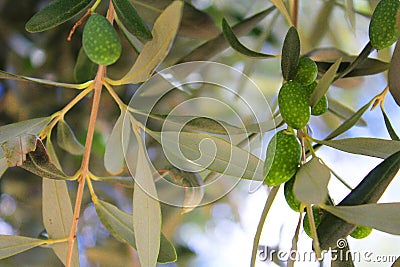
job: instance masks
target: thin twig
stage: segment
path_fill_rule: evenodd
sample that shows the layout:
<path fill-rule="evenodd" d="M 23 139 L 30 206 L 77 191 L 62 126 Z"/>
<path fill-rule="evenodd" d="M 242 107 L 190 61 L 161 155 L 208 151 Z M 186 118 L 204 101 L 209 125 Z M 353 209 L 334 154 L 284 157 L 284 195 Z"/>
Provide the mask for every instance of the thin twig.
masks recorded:
<path fill-rule="evenodd" d="M 85 14 L 75 23 L 69 33 L 68 38 L 67 36 L 67 41 L 71 41 L 72 39 L 72 37 L 77 28 L 91 15 L 91 8 L 89 8 Z"/>
<path fill-rule="evenodd" d="M 258 246 L 260 239 L 265 220 L 275 198 L 279 190 L 279 186 L 273 186 L 268 196 L 267 200 L 260 218 L 255 237 L 254 237 L 252 253 L 250 266 L 253 267 L 255 266 L 256 257 L 257 257 Z"/>
<path fill-rule="evenodd" d="M 299 218 L 295 233 L 292 240 L 292 247 L 290 251 L 297 251 L 297 245 L 298 239 L 300 232 L 300 230 L 302 222 L 303 212 L 300 212 L 299 214 Z M 294 260 L 291 256 L 287 264 L 287 267 L 294 267 Z"/>

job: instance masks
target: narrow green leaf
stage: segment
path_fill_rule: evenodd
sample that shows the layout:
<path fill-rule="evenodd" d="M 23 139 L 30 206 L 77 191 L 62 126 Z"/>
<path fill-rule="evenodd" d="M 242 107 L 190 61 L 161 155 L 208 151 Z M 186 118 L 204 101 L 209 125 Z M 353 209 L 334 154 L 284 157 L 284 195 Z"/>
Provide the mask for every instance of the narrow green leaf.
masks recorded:
<path fill-rule="evenodd" d="M 207 60 L 211 59 L 226 49 L 229 48 L 229 44 L 222 33 L 214 38 L 206 42 L 192 51 L 188 54 L 180 59 L 176 63 L 181 63 L 186 62 Z M 275 7 L 271 7 L 254 15 L 240 22 L 232 27 L 234 34 L 239 37 L 246 34 L 253 28 L 263 19 L 275 10 Z"/>
<path fill-rule="evenodd" d="M 135 183 L 133 197 L 133 226 L 135 230 L 135 237 L 137 250 L 141 266 L 155 267 L 159 253 L 160 247 L 161 215 L 160 205 L 157 199 L 157 193 L 153 177 L 153 172 L 150 168 L 147 157 L 144 150 L 144 145 L 140 141 L 137 159 L 137 166 L 135 174 Z"/>
<path fill-rule="evenodd" d="M 43 223 L 50 238 L 55 239 L 68 237 L 70 228 L 73 218 L 73 212 L 67 185 L 65 181 L 43 178 L 42 189 L 42 209 Z M 68 246 L 68 242 L 61 243 L 53 244 L 52 248 L 59 259 L 65 264 L 66 264 Z M 46 145 L 49 157 L 60 170 L 61 166 L 58 160 L 49 136 L 46 141 Z M 75 242 L 73 255 L 72 258 L 72 266 L 79 266 L 79 257 L 77 243 Z"/>
<path fill-rule="evenodd" d="M 353 206 L 322 206 L 324 209 L 338 217 L 339 217 L 348 222 L 355 225 L 359 225 L 369 227 L 385 232 L 396 235 L 400 235 L 400 203 L 379 203 L 377 204 L 368 204 Z"/>
<path fill-rule="evenodd" d="M 349 73 L 345 74 L 342 78 L 348 78 L 352 77 L 365 76 L 377 74 L 385 71 L 389 69 L 390 63 L 385 62 L 377 59 L 371 58 L 366 58 L 360 63 L 356 66 Z M 332 60 L 317 60 L 316 63 L 318 67 L 319 73 L 323 74 L 334 64 L 337 58 Z M 358 56 L 345 56 L 342 61 L 338 69 L 338 74 L 346 70 L 357 57 Z"/>
<path fill-rule="evenodd" d="M 19 122 L 2 126 L 0 128 L 0 144 L 8 140 L 21 135 L 25 134 L 38 135 L 43 128 L 51 121 L 51 117 L 43 117 L 41 118 L 37 118 Z"/>
<path fill-rule="evenodd" d="M 393 128 L 388 116 L 387 115 L 384 109 L 381 109 L 383 117 L 384 117 L 385 125 L 388 132 L 392 140 L 399 141 L 400 141 L 400 140 L 394 129 L 395 128 Z"/>
<path fill-rule="evenodd" d="M 118 184 L 118 185 L 130 188 L 133 188 L 134 184 L 134 180 L 133 177 L 115 176 L 108 176 L 104 177 L 96 177 L 95 181 L 96 180 L 106 182 L 114 184 Z"/>
<path fill-rule="evenodd" d="M 2 144 L 2 148 L 7 158 L 9 166 L 19 166 L 39 176 L 47 178 L 54 179 L 64 180 L 69 178 L 51 162 L 48 154 L 45 147 L 40 139 L 33 135 L 25 135 L 14 138 L 15 140 L 8 141 Z"/>
<path fill-rule="evenodd" d="M 329 140 L 334 138 L 345 132 L 354 126 L 359 120 L 363 114 L 367 111 L 370 106 L 375 100 L 375 98 L 369 102 L 358 110 L 355 114 L 342 123 L 339 127 L 329 134 L 324 140 Z"/>
<path fill-rule="evenodd" d="M 328 167 L 321 163 L 319 158 L 314 157 L 308 162 L 301 166 L 297 173 L 293 189 L 294 194 L 298 200 L 302 203 L 307 204 L 314 204 L 318 205 L 325 202 L 327 198 L 328 194 L 328 188 L 327 188 L 330 178 L 330 171 Z"/>
<path fill-rule="evenodd" d="M 186 125 L 180 131 L 210 132 L 209 133 L 225 135 L 228 133 L 231 134 L 240 134 L 247 133 L 249 130 L 230 124 L 226 122 L 213 119 L 205 117 L 187 116 L 183 116 L 163 114 L 151 113 L 148 116 L 148 124 L 152 125 L 151 130 L 155 130 L 153 126 L 155 124 L 163 127 L 163 131 L 176 131 L 176 129 L 180 129 L 182 125 Z M 260 131 L 260 127 L 257 129 L 254 124 L 251 128 L 254 131 Z M 140 113 L 134 113 L 135 116 L 139 116 L 143 114 Z"/>
<path fill-rule="evenodd" d="M 184 4 L 182 17 L 181 21 L 182 21 L 177 34 L 192 38 L 201 39 L 207 40 L 214 37 L 220 33 L 219 29 L 216 26 L 214 21 L 210 15 L 203 11 L 198 10 L 194 6 L 189 3 L 185 1 Z M 133 0 L 132 2 L 136 8 L 140 16 L 146 21 L 153 24 L 156 19 L 160 14 L 172 1 L 170 0 L 155 0 L 151 1 L 143 0 Z"/>
<path fill-rule="evenodd" d="M 328 110 L 332 113 L 338 117 L 342 119 L 346 119 L 354 115 L 355 113 L 355 111 L 350 108 L 339 101 L 335 100 L 336 99 L 329 98 L 329 105 Z M 356 123 L 355 125 L 360 126 L 367 126 L 367 122 L 364 119 L 360 118 Z"/>
<path fill-rule="evenodd" d="M 122 172 L 125 165 L 124 153 L 123 148 L 123 126 L 127 126 L 129 131 L 129 124 L 124 124 L 124 112 L 122 112 L 117 120 L 109 137 L 107 141 L 105 150 L 104 159 L 104 165 L 107 171 L 111 174 L 116 175 Z"/>
<path fill-rule="evenodd" d="M 57 142 L 60 147 L 61 148 L 70 153 L 74 155 L 82 155 L 84 150 L 84 146 L 78 141 L 75 135 L 70 127 L 63 118 L 58 122 L 57 129 Z"/>
<path fill-rule="evenodd" d="M 112 0 L 118 17 L 123 24 L 130 33 L 137 37 L 142 38 L 146 40 L 152 40 L 152 35 L 146 24 L 138 14 L 136 10 L 132 4 L 127 0 Z"/>
<path fill-rule="evenodd" d="M 34 15 L 26 24 L 25 27 L 28 32 L 39 32 L 47 30 L 57 26 L 67 21 L 72 18 L 76 15 L 81 11 L 88 7 L 92 0 L 57 0 L 53 1 Z"/>
<path fill-rule="evenodd" d="M 98 65 L 92 62 L 87 56 L 83 48 L 84 47 L 81 47 L 74 67 L 74 78 L 75 82 L 79 83 L 83 83 L 87 81 L 93 80 L 95 78 L 97 71 Z"/>
<path fill-rule="evenodd" d="M 317 86 L 313 92 L 310 97 L 310 104 L 313 108 L 318 102 L 326 93 L 334 80 L 336 74 L 340 65 L 342 58 L 340 58 L 336 60 L 336 61 L 321 78 Z"/>
<path fill-rule="evenodd" d="M 348 194 L 339 204 L 339 206 L 351 206 L 377 202 L 396 175 L 400 167 L 400 152 L 397 152 L 386 159 L 377 166 L 363 179 L 361 183 Z M 337 217 L 331 214 L 327 213 L 323 217 L 318 229 L 318 235 L 321 249 L 335 248 L 337 239 L 344 238 L 348 235 L 355 229 L 356 225 L 348 223 Z"/>
<path fill-rule="evenodd" d="M 25 81 L 34 82 L 40 84 L 48 85 L 51 86 L 69 88 L 77 89 L 81 89 L 87 87 L 85 84 L 75 84 L 65 83 L 55 82 L 48 80 L 23 76 L 10 73 L 0 70 L 0 79 L 8 79 L 21 81 Z"/>
<path fill-rule="evenodd" d="M 182 133 L 167 132 L 159 133 L 148 130 L 148 133 L 160 143 L 162 142 L 163 148 L 176 157 L 181 160 L 190 161 L 196 166 L 200 166 L 208 169 L 212 171 L 236 177 L 247 179 L 260 181 L 264 180 L 263 169 L 264 162 L 260 159 L 249 152 L 234 145 L 220 138 L 205 134 L 181 132 Z"/>
<path fill-rule="evenodd" d="M 0 259 L 3 259 L 14 255 L 25 251 L 38 246 L 45 244 L 45 241 L 43 240 L 31 238 L 21 236 L 1 235 L 0 236 Z"/>
<path fill-rule="evenodd" d="M 296 76 L 298 67 L 300 52 L 300 41 L 298 33 L 296 27 L 290 27 L 285 37 L 282 49 L 281 69 L 283 78 L 287 81 L 292 80 Z"/>
<path fill-rule="evenodd" d="M 136 249 L 136 244 L 134 232 L 132 222 L 133 219 L 131 215 L 122 211 L 115 206 L 102 200 L 98 200 L 94 202 L 96 209 L 98 215 L 101 222 L 114 237 L 120 241 L 128 244 Z M 157 261 L 160 263 L 164 263 L 176 261 L 177 257 L 175 249 L 168 239 L 161 232 L 160 243 L 160 252 Z"/>
<path fill-rule="evenodd" d="M 348 139 L 330 140 L 319 140 L 317 141 L 319 144 L 326 145 L 345 152 L 356 154 L 363 155 L 380 158 L 384 159 L 397 152 L 400 151 L 400 141 L 389 140 L 374 138 L 346 138 Z"/>
<path fill-rule="evenodd" d="M 276 56 L 274 55 L 266 54 L 254 51 L 249 49 L 242 44 L 235 35 L 232 29 L 229 25 L 225 19 L 223 19 L 222 22 L 222 27 L 225 38 L 233 49 L 240 53 L 249 57 L 260 58 L 275 58 Z"/>
<path fill-rule="evenodd" d="M 283 0 L 270 0 L 278 9 L 284 16 L 286 19 L 289 25 L 289 26 L 293 26 L 293 23 L 290 15 L 287 9 Z"/>
<path fill-rule="evenodd" d="M 395 46 L 390 65 L 388 75 L 389 88 L 390 92 L 398 106 L 400 106 L 400 77 L 398 74 L 400 70 L 400 43 L 398 40 Z"/>
<path fill-rule="evenodd" d="M 142 82 L 148 79 L 154 70 L 163 60 L 166 56 L 175 37 L 179 24 L 182 12 L 183 3 L 179 1 L 175 1 L 169 6 L 168 6 L 158 18 L 155 23 L 152 31 L 153 39 L 146 43 L 136 61 L 132 67 L 121 80 L 121 84 L 134 83 Z"/>

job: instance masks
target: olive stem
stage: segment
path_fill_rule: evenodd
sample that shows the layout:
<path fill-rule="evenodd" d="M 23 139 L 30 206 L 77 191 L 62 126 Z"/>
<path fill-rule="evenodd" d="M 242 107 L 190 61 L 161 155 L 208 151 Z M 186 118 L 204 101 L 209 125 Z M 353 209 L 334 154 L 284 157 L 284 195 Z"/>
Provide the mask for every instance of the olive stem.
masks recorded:
<path fill-rule="evenodd" d="M 292 240 L 292 247 L 290 251 L 297 251 L 297 244 L 300 231 L 301 224 L 302 222 L 303 212 L 300 212 L 299 214 L 299 218 L 295 233 Z M 287 264 L 287 267 L 294 267 L 294 261 L 291 256 L 290 258 L 289 256 L 289 260 Z M 300 210 L 302 210 L 301 208 Z"/>
<path fill-rule="evenodd" d="M 99 108 L 102 85 L 102 81 L 105 75 L 106 67 L 101 65 L 100 65 L 95 79 L 94 88 L 94 94 L 92 107 L 89 122 L 88 129 L 83 157 L 80 170 L 81 172 L 78 182 L 79 182 L 77 192 L 74 210 L 73 219 L 70 232 L 68 239 L 68 247 L 66 263 L 66 267 L 70 267 L 72 263 L 72 258 L 74 245 L 76 238 L 76 234 L 80 211 L 81 208 L 86 178 L 89 172 L 88 169 L 89 167 L 90 155 L 97 116 Z"/>
<path fill-rule="evenodd" d="M 294 27 L 298 28 L 297 27 L 298 23 L 299 7 L 299 0 L 293 0 L 292 11 L 292 19 Z"/>
<path fill-rule="evenodd" d="M 250 267 L 254 267 L 257 255 L 258 247 L 262 231 L 266 218 L 274 200 L 279 190 L 279 186 L 273 186 L 271 190 L 266 201 L 266 203 L 262 212 L 254 239 Z"/>
<path fill-rule="evenodd" d="M 68 238 L 68 248 L 66 262 L 66 267 L 71 267 L 75 241 L 80 212 L 82 203 L 84 190 L 85 186 L 85 182 L 89 174 L 89 164 L 94 133 L 97 116 L 99 108 L 102 89 L 104 81 L 106 74 L 106 66 L 102 65 L 98 65 L 98 69 L 93 85 L 94 93 L 92 106 L 89 120 L 88 129 L 86 137 L 85 148 L 81 165 L 80 170 L 80 176 L 77 181 L 79 182 L 77 192 L 74 210 L 72 223 L 70 231 Z M 112 2 L 110 2 L 107 14 L 107 19 L 112 23 L 114 19 L 114 8 Z"/>
<path fill-rule="evenodd" d="M 318 259 L 321 259 L 321 251 L 318 238 L 315 222 L 311 205 L 309 204 L 307 205 L 306 206 L 307 214 L 310 224 L 310 228 L 313 241 L 313 244 L 314 250 Z"/>

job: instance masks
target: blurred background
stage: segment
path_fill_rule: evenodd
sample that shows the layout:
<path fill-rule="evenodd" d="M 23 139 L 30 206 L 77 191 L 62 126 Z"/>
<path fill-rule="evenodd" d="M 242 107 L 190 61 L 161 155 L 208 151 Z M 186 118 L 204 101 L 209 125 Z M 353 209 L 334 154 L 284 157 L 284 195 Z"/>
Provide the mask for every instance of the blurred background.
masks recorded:
<path fill-rule="evenodd" d="M 164 265 L 170 267 L 216 267 L 225 266 L 240 267 L 249 265 L 254 234 L 269 191 L 265 186 L 253 193 L 249 193 L 249 182 L 241 181 L 229 194 L 209 205 L 197 208 L 189 213 L 182 215 L 180 209 L 163 205 L 163 230 L 176 246 L 178 254 L 178 262 Z M 31 16 L 50 1 L 26 0 L 22 1 L 0 0 L 0 69 L 17 74 L 63 82 L 74 82 L 74 67 L 81 44 L 82 27 L 78 28 L 70 43 L 66 38 L 76 18 L 69 22 L 43 33 L 32 34 L 25 31 L 24 25 Z M 355 8 L 365 15 L 356 15 L 355 25 L 353 29 L 346 17 L 341 1 L 329 6 L 330 1 L 311 0 L 300 1 L 299 30 L 302 46 L 302 54 L 307 54 L 317 48 L 336 48 L 349 54 L 358 54 L 368 41 L 369 16 L 378 1 L 354 0 Z M 7 234 L 37 237 L 44 229 L 41 216 L 41 179 L 20 168 L 12 168 L 7 170 L 0 180 L 0 234 Z M 0 79 L 0 125 L 38 117 L 47 116 L 59 110 L 77 94 L 73 90 Z M 127 246 L 115 240 L 99 222 L 88 192 L 85 196 L 79 227 L 78 240 L 81 253 L 81 266 L 139 266 L 131 261 L 136 258 L 135 252 Z M 250 59 L 235 52 L 230 48 L 212 59 L 233 67 L 247 74 L 258 86 L 273 108 L 277 93 L 282 82 L 279 59 L 261 60 Z M 267 218 L 259 244 L 270 249 L 289 251 L 299 215 L 287 206 L 281 189 Z M 361 78 L 345 79 L 329 89 L 329 97 L 356 111 L 387 86 L 386 73 Z M 211 0 L 194 0 L 189 2 L 196 8 L 209 14 L 219 28 L 223 16 L 232 25 L 272 5 L 269 1 Z M 352 186 L 356 186 L 367 173 L 379 163 L 379 159 L 349 154 L 323 147 L 317 153 L 329 167 Z M 272 54 L 280 54 L 283 40 L 288 28 L 286 21 L 275 12 L 265 18 L 241 40 L 248 47 Z M 106 141 L 119 114 L 119 109 L 108 95 L 104 93 L 97 125 L 90 168 L 97 174 L 104 175 L 103 157 Z M 374 256 L 399 256 L 400 238 L 374 230 L 370 236 L 362 240 L 348 239 L 351 250 L 362 252 L 372 252 Z M 47 248 L 36 248 L 1 261 L 0 266 L 63 266 L 51 250 Z M 355 126 L 342 137 L 355 136 L 389 138 L 381 113 L 379 109 L 366 112 L 363 118 L 368 126 Z M 101 197 L 126 211 L 131 209 L 131 190 L 124 187 L 95 182 L 95 189 Z M 72 127 L 80 141 L 84 142 L 91 102 L 90 98 L 85 98 L 67 114 L 66 120 Z M 178 35 L 164 66 L 168 66 L 207 40 Z M 323 138 L 340 124 L 341 120 L 330 112 L 322 116 L 312 118 L 310 124 L 314 138 Z M 109 70 L 110 76 L 115 77 L 125 72 L 136 56 L 126 41 L 123 41 L 124 51 L 122 58 Z M 59 158 L 66 173 L 73 174 L 79 167 L 81 158 L 67 154 L 56 147 Z M 384 105 L 396 131 L 400 133 L 400 109 L 389 94 Z M 380 202 L 394 202 L 399 201 L 400 177 L 396 177 L 383 196 Z M 332 177 L 329 189 L 337 203 L 349 192 L 339 181 Z M 118 93 L 127 104 L 138 86 L 132 86 L 117 88 Z M 299 251 L 311 251 L 311 239 L 301 230 L 299 242 Z M 384 61 L 389 61 L 392 47 L 371 55 Z M 256 266 L 285 266 L 286 262 L 257 260 Z M 391 266 L 388 262 L 356 262 L 356 266 Z M 168 106 L 181 99 L 178 93 L 163 103 Z M 317 263 L 300 262 L 295 266 L 321 266 Z M 75 196 L 76 184 L 70 183 L 72 203 Z M 265 147 L 253 152 L 262 157 Z M 170 0 L 158 0 L 148 2 L 166 4 Z M 330 266 L 329 258 L 323 265 Z M 132 1 L 138 6 L 141 1 Z"/>

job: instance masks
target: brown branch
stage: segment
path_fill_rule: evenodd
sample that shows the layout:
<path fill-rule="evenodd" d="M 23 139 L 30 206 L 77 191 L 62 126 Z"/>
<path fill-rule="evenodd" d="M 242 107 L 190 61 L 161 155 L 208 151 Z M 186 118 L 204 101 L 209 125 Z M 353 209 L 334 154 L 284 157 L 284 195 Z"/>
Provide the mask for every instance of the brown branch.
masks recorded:
<path fill-rule="evenodd" d="M 91 8 L 89 8 L 85 14 L 75 23 L 69 33 L 68 38 L 67 36 L 67 41 L 71 41 L 72 39 L 72 37 L 77 28 L 87 19 L 87 17 L 91 15 Z"/>
<path fill-rule="evenodd" d="M 79 182 L 76 199 L 74 210 L 73 219 L 68 240 L 68 248 L 66 264 L 67 267 L 71 266 L 73 250 L 74 245 L 76 238 L 76 233 L 79 217 L 83 196 L 84 189 L 85 185 L 85 179 L 89 172 L 88 170 L 89 166 L 90 156 L 97 115 L 99 107 L 103 79 L 104 79 L 107 67 L 100 65 L 94 82 L 94 94 L 92 107 L 89 121 L 88 130 L 86 138 L 85 148 L 84 152 L 81 166 L 80 171 L 81 173 L 78 180 Z"/>
<path fill-rule="evenodd" d="M 78 181 L 79 182 L 78 187 L 74 210 L 73 219 L 70 231 L 68 238 L 68 247 L 66 263 L 66 267 L 70 267 L 72 262 L 73 250 L 76 238 L 76 234 L 79 218 L 82 202 L 85 185 L 86 178 L 89 174 L 89 164 L 92 145 L 95 128 L 96 121 L 99 108 L 102 88 L 106 74 L 106 66 L 99 65 L 97 73 L 94 82 L 93 86 L 94 90 L 94 94 L 86 139 L 85 148 L 81 165 L 80 170 L 80 175 Z M 112 24 L 114 19 L 114 8 L 110 0 L 110 3 L 107 15 L 107 18 Z"/>

